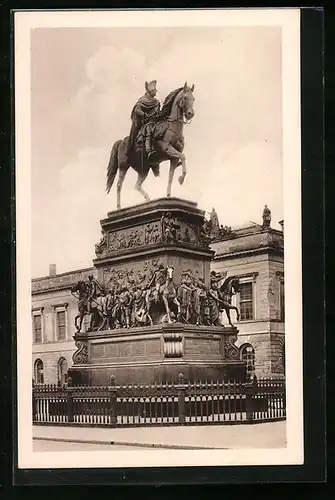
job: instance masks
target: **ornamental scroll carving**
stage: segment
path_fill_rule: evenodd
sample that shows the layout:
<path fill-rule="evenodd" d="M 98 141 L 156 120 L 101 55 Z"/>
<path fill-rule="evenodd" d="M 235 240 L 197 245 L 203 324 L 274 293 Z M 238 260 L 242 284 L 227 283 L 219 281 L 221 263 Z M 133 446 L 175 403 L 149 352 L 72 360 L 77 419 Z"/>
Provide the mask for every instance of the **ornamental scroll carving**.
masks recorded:
<path fill-rule="evenodd" d="M 84 340 L 76 340 L 75 343 L 77 350 L 73 355 L 73 360 L 74 364 L 87 364 L 88 362 L 88 342 Z"/>
<path fill-rule="evenodd" d="M 229 336 L 225 338 L 225 358 L 229 360 L 235 360 L 239 359 L 240 353 L 239 349 L 236 345 L 237 337 L 237 335 L 229 335 Z"/>

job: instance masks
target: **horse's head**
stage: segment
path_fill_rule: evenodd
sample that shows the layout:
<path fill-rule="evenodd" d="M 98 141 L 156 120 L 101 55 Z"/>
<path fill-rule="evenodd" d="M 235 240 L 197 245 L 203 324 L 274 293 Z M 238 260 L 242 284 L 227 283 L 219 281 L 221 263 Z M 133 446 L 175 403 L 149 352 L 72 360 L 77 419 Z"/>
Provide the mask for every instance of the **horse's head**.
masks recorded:
<path fill-rule="evenodd" d="M 174 267 L 172 266 L 168 266 L 166 269 L 166 274 L 168 279 L 171 280 L 172 280 L 174 271 Z"/>
<path fill-rule="evenodd" d="M 194 88 L 194 83 L 191 88 L 189 87 L 188 86 L 186 81 L 185 84 L 181 92 L 180 97 L 178 104 L 178 105 L 183 116 L 185 116 L 186 120 L 190 120 L 194 117 L 195 113 L 193 106 L 195 98 L 194 98 L 193 94 Z"/>
<path fill-rule="evenodd" d="M 81 296 L 86 292 L 86 285 L 83 281 L 79 281 L 71 287 L 71 293 L 79 293 L 80 297 Z"/>
<path fill-rule="evenodd" d="M 238 294 L 240 290 L 240 286 L 239 279 L 237 279 L 235 278 L 231 280 L 230 285 L 231 290 L 236 294 L 237 292 Z"/>

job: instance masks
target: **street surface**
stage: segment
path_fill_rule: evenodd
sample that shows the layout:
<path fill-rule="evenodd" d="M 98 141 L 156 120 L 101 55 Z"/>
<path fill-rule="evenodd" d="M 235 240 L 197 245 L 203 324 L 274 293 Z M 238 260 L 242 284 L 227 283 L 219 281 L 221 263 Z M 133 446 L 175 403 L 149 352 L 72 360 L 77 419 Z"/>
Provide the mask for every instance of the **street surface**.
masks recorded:
<path fill-rule="evenodd" d="M 139 450 L 138 447 L 125 446 L 109 445 L 105 444 L 85 443 L 67 442 L 63 442 L 44 440 L 33 440 L 33 452 L 68 451 L 103 451 L 126 450 Z"/>
<path fill-rule="evenodd" d="M 132 445 L 184 448 L 231 449 L 260 448 L 286 448 L 286 421 L 252 424 L 197 426 L 166 426 L 114 428 L 99 428 L 69 427 L 56 425 L 52 426 L 33 426 L 33 437 L 44 438 L 74 442 L 79 441 L 78 445 L 84 449 L 88 442 L 91 446 L 111 446 L 111 442 L 115 442 L 113 446 Z M 53 446 L 59 446 L 59 450 L 66 448 L 67 442 L 59 442 Z M 46 444 L 42 446 L 52 446 Z"/>

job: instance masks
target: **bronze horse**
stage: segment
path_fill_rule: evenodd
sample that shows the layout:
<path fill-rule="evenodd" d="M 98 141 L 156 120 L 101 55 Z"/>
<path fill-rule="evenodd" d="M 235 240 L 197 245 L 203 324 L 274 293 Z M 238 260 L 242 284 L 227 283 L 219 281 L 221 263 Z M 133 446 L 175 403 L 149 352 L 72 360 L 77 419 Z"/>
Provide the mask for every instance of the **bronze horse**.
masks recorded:
<path fill-rule="evenodd" d="M 229 324 L 233 327 L 234 326 L 231 321 L 230 310 L 235 310 L 237 314 L 237 322 L 240 318 L 240 314 L 239 309 L 231 304 L 232 296 L 239 292 L 239 279 L 232 277 L 228 277 L 219 288 L 220 292 L 220 309 L 221 311 L 225 310 Z"/>
<path fill-rule="evenodd" d="M 167 197 L 171 196 L 171 186 L 176 168 L 181 164 L 182 172 L 178 179 L 180 184 L 183 184 L 187 172 L 186 167 L 186 159 L 183 153 L 184 145 L 184 141 L 183 130 L 184 124 L 189 123 L 195 114 L 193 107 L 194 99 L 193 93 L 194 89 L 194 84 L 191 88 L 185 83 L 184 87 L 180 87 L 169 94 L 165 100 L 154 128 L 153 135 L 155 144 L 156 156 L 155 160 L 148 161 L 144 146 L 143 137 L 143 131 L 140 132 L 135 142 L 135 149 L 128 159 L 126 152 L 128 137 L 122 140 L 116 141 L 112 149 L 107 170 L 107 176 L 106 191 L 109 193 L 115 179 L 118 170 L 119 176 L 117 184 L 117 209 L 121 208 L 121 191 L 124 179 L 130 166 L 138 173 L 138 177 L 135 187 L 144 197 L 146 201 L 150 200 L 148 194 L 143 190 L 142 185 L 151 169 L 156 177 L 159 176 L 159 166 L 161 162 L 170 160 L 170 167 L 167 191 Z"/>
<path fill-rule="evenodd" d="M 87 303 L 88 294 L 87 285 L 84 281 L 80 281 L 71 287 L 71 294 L 75 296 L 79 299 L 78 304 L 78 310 L 79 314 L 75 318 L 75 326 L 77 330 L 77 333 L 81 332 L 82 325 L 84 316 L 88 314 Z M 101 330 L 105 327 L 107 322 L 107 318 L 104 312 L 107 299 L 108 298 L 104 296 L 100 296 L 92 299 L 91 312 L 91 317 L 89 329 L 86 331 Z"/>

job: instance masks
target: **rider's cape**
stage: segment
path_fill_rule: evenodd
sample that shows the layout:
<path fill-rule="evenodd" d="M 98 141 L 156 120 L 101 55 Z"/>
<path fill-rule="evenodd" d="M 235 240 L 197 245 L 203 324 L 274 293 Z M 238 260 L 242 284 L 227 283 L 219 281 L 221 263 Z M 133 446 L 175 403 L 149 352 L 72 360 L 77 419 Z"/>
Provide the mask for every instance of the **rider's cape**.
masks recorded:
<path fill-rule="evenodd" d="M 137 119 L 136 113 L 135 111 L 137 107 L 140 107 L 147 117 L 154 114 L 159 111 L 160 107 L 160 103 L 156 98 L 148 96 L 149 95 L 143 95 L 137 102 L 133 108 L 131 113 L 131 117 L 132 121 Z"/>

